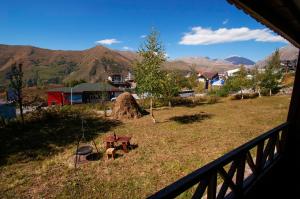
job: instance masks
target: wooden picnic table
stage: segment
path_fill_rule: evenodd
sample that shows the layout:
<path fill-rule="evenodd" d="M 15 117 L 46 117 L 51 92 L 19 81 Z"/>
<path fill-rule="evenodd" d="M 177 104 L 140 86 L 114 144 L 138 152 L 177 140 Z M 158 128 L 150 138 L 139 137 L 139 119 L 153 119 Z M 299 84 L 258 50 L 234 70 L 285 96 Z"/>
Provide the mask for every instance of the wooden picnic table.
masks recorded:
<path fill-rule="evenodd" d="M 125 153 L 129 152 L 128 151 L 128 146 L 129 148 L 130 144 L 131 137 L 125 136 L 116 136 L 116 137 L 112 135 L 110 135 L 104 138 L 104 142 L 106 143 L 106 149 L 110 148 L 114 148 L 115 147 L 115 143 L 120 143 L 122 144 L 122 148 Z"/>

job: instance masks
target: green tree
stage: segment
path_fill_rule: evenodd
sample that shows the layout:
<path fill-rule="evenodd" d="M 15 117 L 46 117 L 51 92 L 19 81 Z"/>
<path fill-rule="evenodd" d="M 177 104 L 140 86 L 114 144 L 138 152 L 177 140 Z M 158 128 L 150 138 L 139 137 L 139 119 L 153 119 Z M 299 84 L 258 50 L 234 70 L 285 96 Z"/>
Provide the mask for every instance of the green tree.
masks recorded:
<path fill-rule="evenodd" d="M 281 67 L 280 64 L 280 54 L 278 49 L 277 48 L 269 60 L 267 64 L 266 68 L 272 68 L 274 70 L 279 70 L 279 72 Z"/>
<path fill-rule="evenodd" d="M 192 89 L 197 87 L 198 85 L 198 80 L 197 82 L 198 77 L 198 73 L 196 69 L 196 65 L 194 64 L 193 64 L 189 67 L 190 69 L 190 76 L 188 78 L 189 88 Z"/>
<path fill-rule="evenodd" d="M 22 125 L 24 125 L 23 105 L 23 97 L 22 93 L 23 85 L 23 77 L 22 64 L 19 64 L 18 67 L 16 63 L 11 66 L 11 69 L 9 73 L 8 78 L 10 82 L 9 86 L 12 90 L 17 98 L 18 99 L 16 99 L 19 106 L 21 119 L 22 121 Z"/>
<path fill-rule="evenodd" d="M 260 86 L 265 89 L 269 91 L 269 95 L 271 96 L 273 91 L 277 90 L 279 86 L 279 82 L 282 76 L 282 74 L 280 66 L 280 57 L 279 50 L 277 49 L 268 62 L 265 68 L 265 72 L 263 74 L 261 78 L 262 79 L 261 82 Z"/>
<path fill-rule="evenodd" d="M 163 75 L 161 68 L 162 64 L 166 61 L 164 48 L 162 44 L 159 40 L 159 33 L 153 29 L 152 32 L 146 37 L 146 41 L 142 45 L 138 51 L 138 53 L 142 59 L 135 63 L 134 72 L 137 85 L 136 91 L 140 94 L 147 94 L 150 99 L 150 114 L 154 123 L 156 122 L 153 112 L 153 100 L 161 95 L 161 86 L 162 86 L 161 82 Z"/>
<path fill-rule="evenodd" d="M 247 75 L 248 73 L 245 67 L 241 65 L 240 70 L 235 76 L 229 78 L 226 82 L 224 86 L 225 88 L 223 89 L 227 89 L 229 91 L 233 92 L 240 91 L 241 95 L 241 99 L 245 99 L 244 98 L 243 90 L 248 88 L 251 87 L 251 80 L 247 78 Z"/>
<path fill-rule="evenodd" d="M 189 81 L 187 77 L 186 77 L 181 73 L 177 71 L 175 72 L 173 72 L 175 76 L 176 81 L 180 89 L 189 88 L 191 87 Z"/>
<path fill-rule="evenodd" d="M 162 80 L 162 95 L 168 102 L 169 107 L 171 107 L 172 106 L 171 101 L 172 97 L 178 95 L 180 89 L 178 84 L 176 80 L 176 74 L 171 72 L 171 73 L 164 72 L 164 78 Z"/>
<path fill-rule="evenodd" d="M 197 84 L 197 88 L 196 86 L 195 90 L 197 93 L 201 93 L 205 91 L 205 82 L 198 82 Z"/>
<path fill-rule="evenodd" d="M 242 65 L 240 68 L 240 70 L 237 75 L 237 82 L 236 82 L 238 87 L 239 87 L 241 94 L 241 99 L 245 98 L 244 97 L 243 94 L 243 90 L 248 88 L 251 87 L 251 80 L 247 77 L 248 73 L 245 67 Z"/>
<path fill-rule="evenodd" d="M 197 78 L 197 74 L 192 72 L 190 76 L 187 78 L 188 84 L 189 85 L 187 85 L 189 89 L 193 89 L 197 87 L 198 85 Z"/>
<path fill-rule="evenodd" d="M 252 77 L 251 83 L 252 87 L 255 91 L 256 92 L 260 95 L 258 96 L 261 97 L 261 86 L 263 78 L 263 73 L 259 71 L 259 70 L 256 66 L 251 72 L 253 79 Z"/>

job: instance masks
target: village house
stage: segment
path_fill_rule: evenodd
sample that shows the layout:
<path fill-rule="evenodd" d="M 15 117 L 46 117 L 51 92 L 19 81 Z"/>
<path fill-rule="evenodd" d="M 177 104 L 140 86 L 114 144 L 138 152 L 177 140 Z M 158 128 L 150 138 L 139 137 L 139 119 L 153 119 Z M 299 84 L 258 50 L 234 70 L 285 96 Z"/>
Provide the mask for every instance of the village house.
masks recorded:
<path fill-rule="evenodd" d="M 240 70 L 240 68 L 236 68 L 236 69 L 229 70 L 225 72 L 227 77 L 231 77 L 237 74 Z"/>
<path fill-rule="evenodd" d="M 295 71 L 297 64 L 297 59 L 293 59 L 295 60 L 282 60 L 281 59 L 280 64 L 282 68 L 285 72 L 291 71 Z"/>
<path fill-rule="evenodd" d="M 108 76 L 107 80 L 114 86 L 118 88 L 123 89 L 133 88 L 133 82 L 134 84 L 133 76 L 129 70 L 128 73 L 125 77 L 123 75 L 119 74 L 113 74 L 109 76 Z"/>
<path fill-rule="evenodd" d="M 199 72 L 198 75 L 198 81 L 200 82 L 204 82 L 205 84 L 205 89 L 208 89 L 210 84 L 211 86 L 212 84 L 212 83 L 219 80 L 219 76 L 217 72 Z"/>
<path fill-rule="evenodd" d="M 66 105 L 70 104 L 91 103 L 98 103 L 102 101 L 107 101 L 114 97 L 116 97 L 122 93 L 123 91 L 120 89 L 115 87 L 110 84 L 106 83 L 83 83 L 77 85 L 73 87 L 65 87 L 55 88 L 48 90 L 47 94 L 48 96 L 48 106 L 53 105 Z"/>

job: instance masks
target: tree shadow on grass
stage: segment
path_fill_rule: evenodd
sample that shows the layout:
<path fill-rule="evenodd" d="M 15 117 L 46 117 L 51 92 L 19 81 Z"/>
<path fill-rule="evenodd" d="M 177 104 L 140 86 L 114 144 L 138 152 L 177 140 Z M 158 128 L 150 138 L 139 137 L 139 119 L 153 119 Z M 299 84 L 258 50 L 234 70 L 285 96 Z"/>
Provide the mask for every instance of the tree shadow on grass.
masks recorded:
<path fill-rule="evenodd" d="M 201 114 L 197 114 L 187 115 L 171 117 L 169 120 L 174 121 L 180 124 L 188 124 L 201 121 L 207 119 L 209 119 L 214 115 L 205 113 L 199 113 Z"/>
<path fill-rule="evenodd" d="M 120 121 L 103 118 L 96 118 L 88 116 L 84 116 L 80 113 L 76 113 L 76 118 L 73 114 L 59 113 L 50 113 L 46 111 L 42 116 L 28 118 L 24 127 L 17 123 L 8 125 L 7 127 L 1 129 L 0 138 L 0 165 L 11 164 L 22 162 L 26 162 L 34 160 L 42 160 L 48 157 L 56 154 L 64 150 L 66 146 L 72 144 L 76 145 L 82 135 L 81 126 L 82 117 L 88 126 L 85 126 L 85 136 L 87 143 L 103 132 L 104 133 L 121 124 Z"/>

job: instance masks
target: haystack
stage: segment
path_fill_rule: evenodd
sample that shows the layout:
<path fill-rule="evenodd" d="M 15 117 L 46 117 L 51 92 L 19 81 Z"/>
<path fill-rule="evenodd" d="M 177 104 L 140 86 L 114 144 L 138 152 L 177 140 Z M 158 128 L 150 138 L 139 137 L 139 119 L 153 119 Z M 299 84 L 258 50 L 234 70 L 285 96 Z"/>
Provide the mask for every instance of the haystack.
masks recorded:
<path fill-rule="evenodd" d="M 130 93 L 126 92 L 125 92 L 120 95 L 117 98 L 113 108 L 112 115 L 114 118 L 115 119 L 133 119 L 140 118 L 142 115 L 141 109 L 137 103 L 135 99 Z"/>

